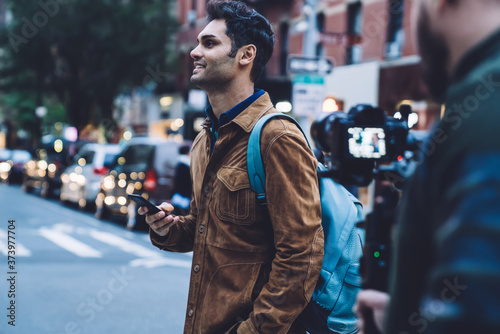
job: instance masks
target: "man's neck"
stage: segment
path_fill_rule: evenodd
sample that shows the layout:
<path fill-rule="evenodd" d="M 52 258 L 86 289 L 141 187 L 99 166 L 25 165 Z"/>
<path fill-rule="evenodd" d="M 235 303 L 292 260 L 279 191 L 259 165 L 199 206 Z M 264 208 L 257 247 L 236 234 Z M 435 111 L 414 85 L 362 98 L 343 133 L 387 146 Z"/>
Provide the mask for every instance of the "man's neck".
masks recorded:
<path fill-rule="evenodd" d="M 465 54 L 483 40 L 500 28 L 500 21 L 498 14 L 500 7 L 497 2 L 492 2 L 487 8 L 487 4 L 480 2 L 463 2 L 461 9 L 454 17 L 455 21 L 450 21 L 449 28 L 446 34 L 450 51 L 450 57 L 447 70 L 450 75 L 452 75 L 458 64 Z M 474 30 L 462 22 L 474 22 Z M 486 10 L 485 5 L 487 9 L 490 8 L 490 10 Z"/>
<path fill-rule="evenodd" d="M 452 75 L 460 61 L 464 56 L 464 55 L 497 30 L 498 30 L 499 26 L 492 26 L 482 30 L 476 32 L 472 38 L 459 38 L 455 39 L 453 44 L 450 48 L 450 57 L 448 65 L 448 74 Z"/>
<path fill-rule="evenodd" d="M 230 89 L 225 91 L 207 92 L 208 98 L 213 111 L 215 117 L 218 119 L 220 115 L 226 112 L 235 106 L 249 97 L 254 94 L 254 84 L 250 85 L 246 85 L 244 88 L 238 87 L 234 87 L 234 89 Z"/>

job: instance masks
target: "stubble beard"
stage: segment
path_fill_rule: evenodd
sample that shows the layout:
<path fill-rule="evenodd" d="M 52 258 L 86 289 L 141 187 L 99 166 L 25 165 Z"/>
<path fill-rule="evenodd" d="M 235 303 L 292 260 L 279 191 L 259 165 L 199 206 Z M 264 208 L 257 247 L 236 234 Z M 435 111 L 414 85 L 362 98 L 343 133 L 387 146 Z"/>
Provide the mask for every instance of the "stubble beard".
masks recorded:
<path fill-rule="evenodd" d="M 228 56 L 227 58 L 223 59 L 211 64 L 209 68 L 205 67 L 200 73 L 193 74 L 190 79 L 191 83 L 197 87 L 207 92 L 214 90 L 223 91 L 230 85 L 231 81 L 231 73 L 226 70 L 226 66 L 228 67 L 234 64 L 235 58 Z"/>
<path fill-rule="evenodd" d="M 425 82 L 426 82 L 429 92 L 434 100 L 440 103 L 444 102 L 449 83 L 449 75 L 447 71 L 447 64 L 449 60 L 449 50 L 443 37 L 430 30 L 430 17 L 426 8 L 421 8 L 421 10 L 417 25 L 417 32 L 419 51 L 422 58 L 421 65 Z"/>

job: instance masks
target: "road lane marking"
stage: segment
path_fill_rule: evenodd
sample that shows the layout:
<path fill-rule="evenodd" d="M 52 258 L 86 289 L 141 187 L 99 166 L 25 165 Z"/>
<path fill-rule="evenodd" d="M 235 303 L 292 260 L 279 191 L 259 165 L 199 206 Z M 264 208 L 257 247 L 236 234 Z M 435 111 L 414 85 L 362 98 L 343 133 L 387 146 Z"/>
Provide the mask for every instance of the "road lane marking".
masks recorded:
<path fill-rule="evenodd" d="M 116 247 L 120 249 L 125 252 L 144 258 L 157 258 L 162 257 L 160 253 L 152 249 L 149 249 L 138 244 L 134 243 L 130 241 L 117 236 L 111 233 L 94 230 L 90 230 L 90 236 L 102 242 Z"/>
<path fill-rule="evenodd" d="M 141 259 L 137 259 L 130 262 L 129 265 L 132 267 L 137 267 L 142 266 L 148 268 L 154 268 L 162 266 L 171 266 L 190 269 L 192 265 L 191 261 L 180 260 L 165 258 L 145 258 Z"/>
<path fill-rule="evenodd" d="M 82 257 L 89 257 L 98 258 L 102 257 L 102 253 L 98 251 L 74 238 L 60 231 L 53 229 L 44 228 L 40 228 L 39 233 L 44 237 L 55 244 L 76 255 Z"/>
<path fill-rule="evenodd" d="M 70 221 L 74 221 L 75 217 L 75 210 L 71 208 L 63 206 L 60 202 L 48 201 L 44 199 L 34 196 L 25 196 L 27 200 L 31 202 L 32 206 L 39 207 L 43 207 L 43 212 L 48 214 L 47 210 L 54 212 L 54 216 L 66 218 Z M 92 226 L 93 227 L 99 227 L 103 224 L 92 216 L 82 213 L 78 213 L 78 221 Z M 35 217 L 31 219 L 32 222 L 36 222 L 45 221 L 40 217 Z M 24 192 L 19 191 L 20 194 L 24 194 Z M 0 192 L 2 194 L 4 192 Z"/>
<path fill-rule="evenodd" d="M 8 234 L 4 230 L 0 230 L 0 252 L 7 256 L 8 254 Z M 27 257 L 31 256 L 31 251 L 18 242 L 16 237 L 15 244 L 15 255 L 13 256 L 18 256 Z"/>

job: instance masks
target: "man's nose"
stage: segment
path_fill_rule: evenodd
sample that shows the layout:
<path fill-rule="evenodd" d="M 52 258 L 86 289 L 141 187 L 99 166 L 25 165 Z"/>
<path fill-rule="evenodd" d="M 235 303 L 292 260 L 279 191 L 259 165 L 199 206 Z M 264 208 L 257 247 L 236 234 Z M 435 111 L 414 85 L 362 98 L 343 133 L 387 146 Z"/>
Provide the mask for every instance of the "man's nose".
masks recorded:
<path fill-rule="evenodd" d="M 190 53 L 191 58 L 193 58 L 195 60 L 199 59 L 200 57 L 201 59 L 201 55 L 199 50 L 199 46 L 197 46 L 197 47 L 193 49 Z"/>

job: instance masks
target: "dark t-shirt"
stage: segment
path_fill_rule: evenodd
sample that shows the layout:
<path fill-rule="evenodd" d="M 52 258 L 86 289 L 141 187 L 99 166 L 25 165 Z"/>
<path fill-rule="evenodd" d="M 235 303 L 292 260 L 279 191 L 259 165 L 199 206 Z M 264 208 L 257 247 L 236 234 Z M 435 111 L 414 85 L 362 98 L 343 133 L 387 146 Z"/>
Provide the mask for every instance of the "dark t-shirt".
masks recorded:
<path fill-rule="evenodd" d="M 173 194 L 177 193 L 187 198 L 191 198 L 192 192 L 192 185 L 189 164 L 183 161 L 179 161 L 176 166 L 175 170 L 174 189 Z"/>

